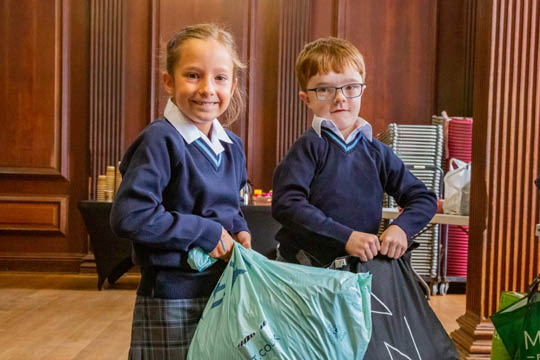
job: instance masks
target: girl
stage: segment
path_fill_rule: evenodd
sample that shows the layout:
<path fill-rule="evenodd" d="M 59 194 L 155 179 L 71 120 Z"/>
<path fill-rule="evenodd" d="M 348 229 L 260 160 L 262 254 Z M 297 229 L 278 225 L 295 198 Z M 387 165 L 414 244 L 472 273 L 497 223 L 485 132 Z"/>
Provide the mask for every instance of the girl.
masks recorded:
<path fill-rule="evenodd" d="M 221 118 L 227 126 L 241 113 L 243 103 L 238 84 L 238 76 L 243 67 L 239 59 L 232 36 L 221 28 L 211 24 L 202 24 L 187 27 L 179 31 L 167 44 L 166 70 L 162 75 L 165 89 L 170 96 L 162 118 L 148 125 L 127 151 L 121 163 L 122 181 L 111 214 L 111 225 L 117 235 L 132 239 L 135 260 L 141 267 L 142 275 L 135 303 L 129 359 L 184 359 L 203 309 L 225 266 L 225 261 L 219 261 L 204 272 L 199 273 L 191 270 L 186 261 L 188 252 L 192 247 L 199 247 L 208 252 L 212 257 L 227 261 L 234 245 L 233 239 L 250 248 L 251 236 L 240 209 L 239 192 L 246 182 L 245 156 L 240 138 L 223 128 L 217 118 Z"/>

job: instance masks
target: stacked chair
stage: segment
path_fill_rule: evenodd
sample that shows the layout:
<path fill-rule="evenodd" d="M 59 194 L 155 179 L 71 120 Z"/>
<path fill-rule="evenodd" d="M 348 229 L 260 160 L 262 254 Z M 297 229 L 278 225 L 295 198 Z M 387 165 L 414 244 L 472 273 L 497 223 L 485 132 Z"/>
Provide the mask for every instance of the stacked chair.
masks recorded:
<path fill-rule="evenodd" d="M 444 149 L 444 140 L 443 125 L 399 125 L 392 122 L 383 133 L 379 135 L 378 139 L 392 148 L 395 153 L 399 156 L 412 173 L 440 198 L 443 192 L 443 172 L 441 168 Z M 412 253 L 412 266 L 418 275 L 428 294 L 437 294 L 440 278 L 440 252 L 441 232 L 440 225 L 433 225 L 429 224 L 413 239 L 421 245 Z M 386 194 L 382 206 L 392 208 L 397 207 L 397 202 L 391 197 Z M 389 225 L 389 221 L 385 220 L 381 225 L 381 230 Z"/>

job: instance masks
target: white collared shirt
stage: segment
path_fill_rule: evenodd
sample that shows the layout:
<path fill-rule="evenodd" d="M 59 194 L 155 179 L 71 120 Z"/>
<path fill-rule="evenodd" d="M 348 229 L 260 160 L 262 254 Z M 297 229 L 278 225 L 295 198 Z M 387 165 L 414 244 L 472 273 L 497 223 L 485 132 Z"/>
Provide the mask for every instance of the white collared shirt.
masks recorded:
<path fill-rule="evenodd" d="M 210 140 L 205 134 L 201 132 L 193 122 L 186 118 L 170 98 L 169 99 L 165 108 L 164 113 L 165 118 L 171 123 L 189 145 L 200 137 L 204 140 L 214 152 L 217 155 L 225 150 L 220 141 L 223 141 L 229 143 L 233 143 L 218 120 L 214 118 L 210 132 Z"/>
<path fill-rule="evenodd" d="M 360 132 L 370 141 L 372 141 L 372 127 L 367 121 L 360 117 L 358 117 L 355 124 L 355 128 L 349 135 L 345 140 L 343 135 L 337 127 L 333 121 L 323 118 L 319 117 L 315 115 L 312 122 L 312 126 L 316 133 L 321 137 L 321 128 L 324 127 L 330 130 L 340 138 L 347 144 L 354 140 L 358 133 Z"/>

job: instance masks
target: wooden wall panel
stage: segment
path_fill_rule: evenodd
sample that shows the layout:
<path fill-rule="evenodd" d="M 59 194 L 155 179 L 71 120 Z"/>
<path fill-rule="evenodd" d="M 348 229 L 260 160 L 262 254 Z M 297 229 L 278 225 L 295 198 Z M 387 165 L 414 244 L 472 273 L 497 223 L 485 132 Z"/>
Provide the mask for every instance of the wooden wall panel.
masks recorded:
<path fill-rule="evenodd" d="M 281 1 L 265 0 L 261 1 L 252 1 L 250 16 L 250 38 L 249 56 L 248 133 L 246 150 L 248 171 L 248 177 L 256 187 L 268 190 L 271 186 L 271 178 L 276 161 L 277 121 L 277 91 L 279 72 L 279 25 L 281 10 Z"/>
<path fill-rule="evenodd" d="M 46 0 L 37 2 L 29 0 L 7 0 L 2 2 L 0 14 L 0 22 L 2 41 L 0 47 L 0 107 L 2 111 L 2 131 L 0 131 L 0 174 L 61 175 L 67 178 L 66 137 L 61 123 L 62 65 L 62 52 L 61 45 L 62 31 L 61 0 Z"/>
<path fill-rule="evenodd" d="M 534 225 L 540 222 L 540 198 L 533 182 L 540 171 L 540 4 L 534 1 L 518 0 L 478 0 L 477 7 L 474 96 L 473 163 L 471 185 L 471 202 L 466 314 L 459 319 L 460 328 L 452 334 L 464 358 L 472 359 L 489 357 L 493 327 L 487 317 L 496 310 L 501 291 L 506 290 L 523 292 L 534 277 L 540 273 L 540 250 L 539 239 L 534 236 Z"/>
<path fill-rule="evenodd" d="M 439 114 L 444 110 L 451 116 L 472 116 L 473 100 L 475 34 L 476 0 L 439 0 L 438 6 L 437 68 L 436 91 L 436 106 L 435 113 Z"/>
<path fill-rule="evenodd" d="M 141 1 L 123 1 L 122 21 L 123 25 L 122 35 L 123 39 L 122 44 L 123 48 L 122 53 L 122 107 L 121 112 L 123 132 L 124 136 L 121 142 L 122 154 L 135 139 L 139 133 L 152 119 L 152 115 L 150 111 L 151 71 L 151 33 L 152 3 L 148 0 Z"/>
<path fill-rule="evenodd" d="M 4 166 L 0 173 L 0 207 L 3 229 L 0 233 L 0 270 L 79 271 L 81 259 L 87 253 L 86 232 L 77 208 L 77 201 L 88 198 L 88 161 L 89 41 L 89 1 L 76 2 L 60 0 L 24 1 L 3 1 L 0 6 L 0 32 L 2 39 L 0 59 L 1 118 L 0 147 L 0 166 Z"/>
<path fill-rule="evenodd" d="M 66 234 L 67 214 L 67 197 L 35 196 L 0 196 L 0 231 L 23 232 L 28 231 L 49 233 Z"/>
<path fill-rule="evenodd" d="M 381 0 L 359 1 L 351 0 L 344 3 L 343 15 L 344 37 L 354 43 L 364 56 L 367 70 L 366 81 L 367 87 L 363 97 L 360 115 L 373 125 L 375 134 L 384 131 L 389 123 L 394 122 L 402 124 L 429 124 L 434 111 L 435 97 L 434 87 L 435 83 L 437 22 L 437 2 L 430 0 L 408 1 Z"/>

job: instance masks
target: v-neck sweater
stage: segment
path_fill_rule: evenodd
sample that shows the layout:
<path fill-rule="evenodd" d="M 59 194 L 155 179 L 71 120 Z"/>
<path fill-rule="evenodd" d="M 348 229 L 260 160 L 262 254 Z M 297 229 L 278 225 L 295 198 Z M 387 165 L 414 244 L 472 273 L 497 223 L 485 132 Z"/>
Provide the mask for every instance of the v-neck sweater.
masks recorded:
<path fill-rule="evenodd" d="M 402 214 L 392 223 L 402 228 L 410 239 L 426 225 L 436 212 L 436 197 L 434 193 L 426 189 L 425 185 L 411 173 L 389 147 L 375 139 L 369 140 L 361 132 L 348 144 L 329 130 L 323 128 L 320 136 L 311 127 L 294 143 L 274 173 L 272 210 L 273 216 L 283 225 L 275 237 L 280 244 L 280 252 L 287 254 L 300 250 L 308 252 L 320 266 L 326 265 L 337 257 L 347 255 L 344 248 L 353 230 L 377 235 L 381 220 L 383 197 L 385 192 L 394 197 L 403 210 Z"/>
<path fill-rule="evenodd" d="M 199 247 L 208 252 L 214 249 L 221 237 L 222 227 L 233 234 L 249 230 L 240 208 L 240 190 L 246 182 L 246 163 L 241 139 L 230 131 L 225 130 L 233 143 L 222 143 L 225 150 L 218 155 L 203 141 L 196 140 L 189 145 L 167 119 L 158 119 L 147 126 L 126 152 L 121 163 L 122 182 L 115 199 L 111 214 L 111 225 L 117 236 L 132 239 L 136 261 L 140 265 L 154 270 L 175 269 L 190 273 L 191 269 L 187 265 L 187 252 L 194 247 Z M 192 297 L 209 294 L 211 289 L 189 291 L 189 286 L 196 287 L 200 285 L 183 283 L 186 288 L 172 297 Z M 203 274 L 192 275 L 202 280 Z M 165 295 L 178 290 L 171 288 Z"/>

